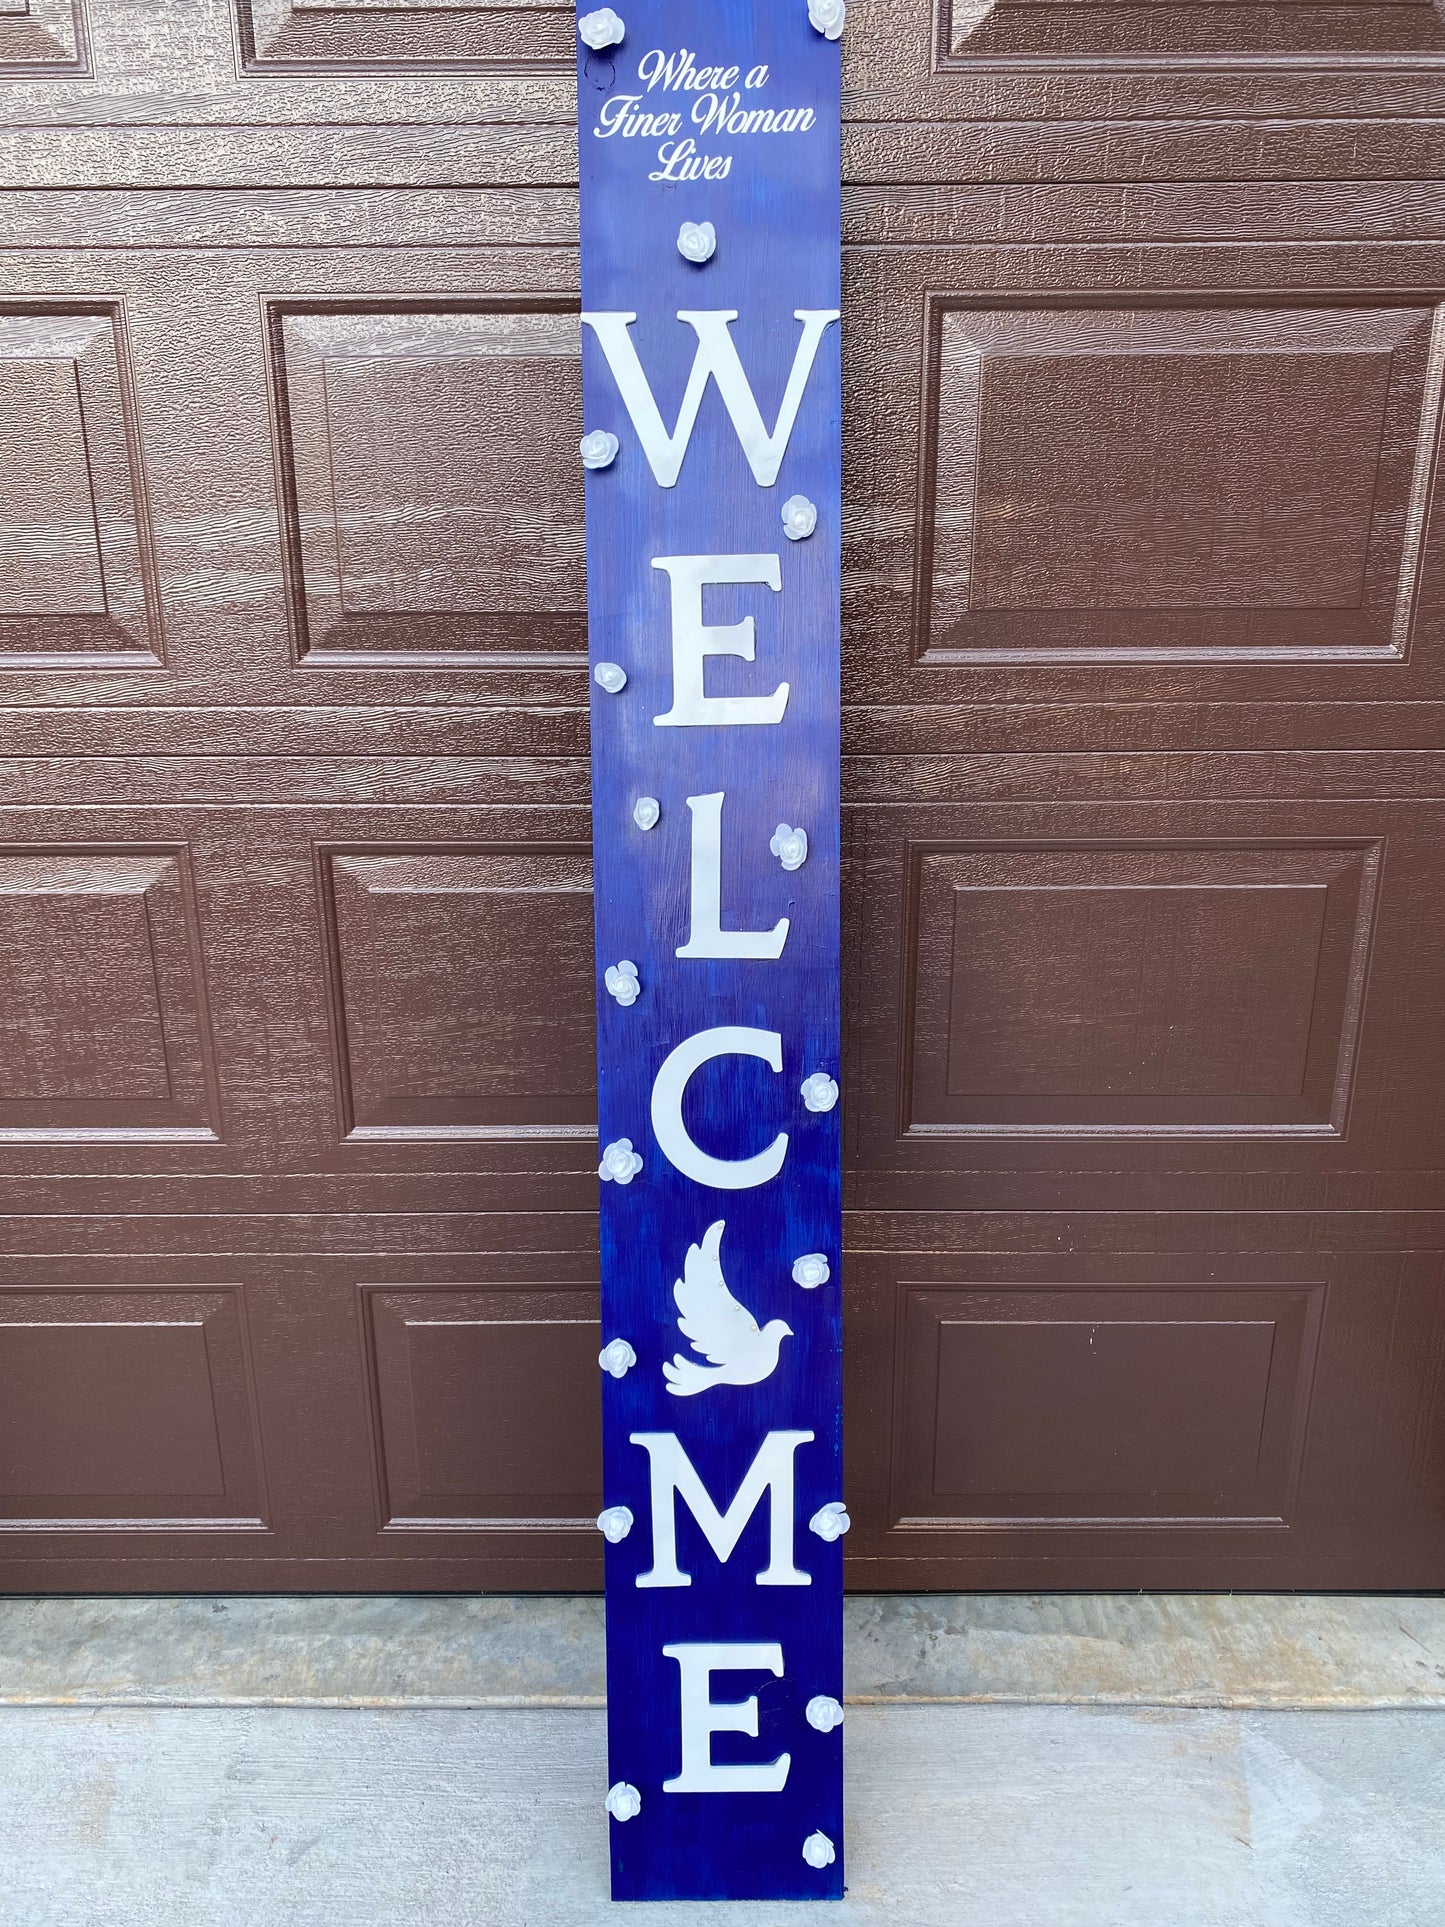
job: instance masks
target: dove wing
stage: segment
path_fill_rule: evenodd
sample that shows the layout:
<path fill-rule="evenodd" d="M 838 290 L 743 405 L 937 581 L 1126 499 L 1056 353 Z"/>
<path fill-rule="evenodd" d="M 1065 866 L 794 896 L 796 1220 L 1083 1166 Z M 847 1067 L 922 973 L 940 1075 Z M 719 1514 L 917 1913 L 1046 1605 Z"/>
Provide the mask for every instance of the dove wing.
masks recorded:
<path fill-rule="evenodd" d="M 727 1290 L 718 1253 L 725 1220 L 710 1225 L 700 1245 L 690 1246 L 685 1260 L 683 1277 L 675 1282 L 674 1296 L 680 1312 L 679 1328 L 695 1350 L 715 1365 L 732 1364 L 759 1332 L 755 1318 Z"/>

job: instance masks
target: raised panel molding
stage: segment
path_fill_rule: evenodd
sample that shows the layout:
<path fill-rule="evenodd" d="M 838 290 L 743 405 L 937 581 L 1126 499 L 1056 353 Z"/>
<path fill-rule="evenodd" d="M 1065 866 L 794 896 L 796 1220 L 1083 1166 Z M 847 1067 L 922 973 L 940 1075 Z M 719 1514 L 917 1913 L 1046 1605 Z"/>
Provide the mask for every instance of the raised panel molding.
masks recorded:
<path fill-rule="evenodd" d="M 43 77 L 49 72 L 68 77 L 90 72 L 84 0 L 0 0 L 0 77 Z"/>
<path fill-rule="evenodd" d="M 901 1132 L 902 1136 L 1235 1137 L 1342 1136 L 1348 1115 L 1380 856 L 1379 844 L 1145 843 L 914 845 L 909 860 Z"/>
<path fill-rule="evenodd" d="M 0 313 L 0 668 L 155 667 L 161 653 L 153 568 L 133 404 L 120 312 L 109 308 L 102 313 Z"/>
<path fill-rule="evenodd" d="M 317 70 L 405 71 L 486 70 L 545 72 L 570 69 L 574 58 L 576 12 L 551 0 L 237 0 L 237 21 L 243 67 L 256 71 Z"/>
<path fill-rule="evenodd" d="M 189 855 L 184 848 L 74 849 L 0 847 L 0 1144 L 217 1141 L 219 1106 Z"/>
<path fill-rule="evenodd" d="M 386 1531 L 579 1531 L 591 1527 L 601 1500 L 598 1300 L 595 1285 L 513 1282 L 362 1286 L 363 1318 L 370 1370 L 381 1524 Z"/>
<path fill-rule="evenodd" d="M 586 645 L 582 472 L 575 452 L 581 414 L 579 326 L 574 303 L 526 304 L 519 299 L 482 308 L 445 306 L 344 314 L 274 310 L 271 333 L 293 626 L 301 660 L 336 666 L 582 666 Z"/>
<path fill-rule="evenodd" d="M 266 1509 L 242 1288 L 238 1285 L 35 1286 L 0 1286 L 0 1531 L 63 1533 L 131 1528 L 205 1531 L 264 1528 Z"/>
<path fill-rule="evenodd" d="M 1299 1482 L 1324 1284 L 1019 1282 L 1007 1286 L 899 1283 L 891 1528 L 1008 1525 L 1034 1530 L 1085 1525 L 1289 1527 Z"/>
<path fill-rule="evenodd" d="M 1404 661 L 1410 649 L 1440 423 L 1445 311 L 1432 306 L 1167 304 L 970 306 L 931 295 L 917 528 L 914 658 L 922 664 Z"/>
<path fill-rule="evenodd" d="M 587 1139 L 596 1133 L 590 849 L 580 844 L 518 844 L 322 850 L 320 856 L 342 1133 L 345 1140 L 425 1141 Z"/>
<path fill-rule="evenodd" d="M 941 70 L 986 67 L 993 64 L 1086 65 L 1092 69 L 1273 64 L 1427 55 L 1445 53 L 1445 25 L 1431 0 L 1369 0 L 1355 4 L 1331 4 L 1324 0 L 1125 0 L 939 0 L 937 65 Z"/>

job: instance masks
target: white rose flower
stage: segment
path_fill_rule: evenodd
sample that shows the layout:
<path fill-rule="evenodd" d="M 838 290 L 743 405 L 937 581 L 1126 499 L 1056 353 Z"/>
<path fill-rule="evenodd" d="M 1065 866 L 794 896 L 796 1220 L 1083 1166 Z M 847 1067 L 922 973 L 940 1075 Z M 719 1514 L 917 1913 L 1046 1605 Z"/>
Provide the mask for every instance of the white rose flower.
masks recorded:
<path fill-rule="evenodd" d="M 680 227 L 677 239 L 677 250 L 690 262 L 700 265 L 709 260 L 716 250 L 716 231 L 713 223 L 684 221 Z"/>
<path fill-rule="evenodd" d="M 806 1289 L 814 1289 L 829 1281 L 831 1273 L 828 1258 L 823 1253 L 811 1253 L 800 1257 L 793 1263 L 792 1276 L 795 1283 Z"/>
<path fill-rule="evenodd" d="M 817 524 L 818 512 L 815 504 L 802 494 L 794 494 L 782 506 L 781 517 L 785 535 L 792 541 L 801 541 L 813 533 Z"/>
<path fill-rule="evenodd" d="M 809 1075 L 800 1088 L 800 1093 L 809 1112 L 821 1113 L 830 1111 L 838 1102 L 839 1090 L 837 1082 L 822 1071 Z"/>
<path fill-rule="evenodd" d="M 779 823 L 770 841 L 770 852 L 780 859 L 782 868 L 789 873 L 800 869 L 808 856 L 808 838 L 805 830 Z"/>
<path fill-rule="evenodd" d="M 604 978 L 605 986 L 620 1006 L 628 1007 L 635 1003 L 640 995 L 640 985 L 637 965 L 630 960 L 622 960 L 617 965 L 607 967 Z"/>
<path fill-rule="evenodd" d="M 626 1822 L 640 1813 L 642 1803 L 640 1793 L 636 1787 L 626 1782 L 619 1781 L 610 1788 L 606 1797 L 606 1809 L 617 1821 Z"/>
<path fill-rule="evenodd" d="M 808 0 L 808 17 L 813 27 L 827 39 L 835 41 L 840 38 L 844 28 L 846 12 L 845 0 Z"/>
<path fill-rule="evenodd" d="M 584 43 L 594 52 L 620 43 L 624 37 L 625 27 L 622 19 L 611 7 L 605 7 L 587 13 L 578 20 L 578 32 Z"/>
<path fill-rule="evenodd" d="M 579 451 L 584 467 L 589 470 L 599 470 L 608 467 L 615 460 L 620 448 L 620 438 L 608 431 L 599 429 L 584 435 L 579 444 Z"/>
<path fill-rule="evenodd" d="M 819 1869 L 825 1868 L 836 1860 L 836 1851 L 833 1843 L 827 1835 L 820 1831 L 816 1831 L 805 1840 L 802 1849 L 802 1854 L 806 1862 L 812 1867 Z M 841 0 L 837 1 L 841 11 Z"/>
<path fill-rule="evenodd" d="M 604 660 L 596 665 L 593 672 L 594 679 L 603 690 L 610 694 L 618 694 L 625 687 L 628 679 L 625 671 L 619 664 Z"/>
<path fill-rule="evenodd" d="M 600 1369 L 617 1379 L 621 1379 L 637 1362 L 637 1354 L 628 1341 L 618 1338 L 609 1342 L 599 1353 L 598 1361 Z"/>
<path fill-rule="evenodd" d="M 810 1520 L 810 1530 L 826 1542 L 831 1543 L 850 1531 L 851 1521 L 844 1502 L 830 1502 L 819 1509 Z"/>
<path fill-rule="evenodd" d="M 629 1535 L 634 1522 L 632 1511 L 627 1506 L 617 1505 L 604 1509 L 598 1516 L 596 1525 L 610 1545 L 619 1543 Z"/>
<path fill-rule="evenodd" d="M 660 819 L 660 805 L 657 799 L 649 796 L 639 797 L 634 806 L 633 818 L 638 828 L 644 831 L 652 829 Z"/>
<path fill-rule="evenodd" d="M 620 1184 L 629 1184 L 643 1167 L 643 1160 L 640 1154 L 634 1152 L 630 1138 L 622 1138 L 607 1145 L 598 1168 L 600 1180 L 615 1181 Z"/>
<path fill-rule="evenodd" d="M 825 1733 L 832 1731 L 844 1722 L 844 1709 L 836 1698 L 820 1695 L 809 1700 L 805 1709 L 805 1716 L 809 1724 L 818 1731 Z"/>

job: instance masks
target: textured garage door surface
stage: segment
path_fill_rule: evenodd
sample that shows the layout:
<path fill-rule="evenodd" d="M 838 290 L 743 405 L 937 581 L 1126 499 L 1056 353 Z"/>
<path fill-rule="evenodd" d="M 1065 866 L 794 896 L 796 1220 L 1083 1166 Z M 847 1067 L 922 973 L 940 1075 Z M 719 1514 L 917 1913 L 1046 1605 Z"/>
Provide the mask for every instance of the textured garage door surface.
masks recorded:
<path fill-rule="evenodd" d="M 1435 460 L 1445 359 L 1445 30 L 1430 4 L 1042 4 L 851 0 L 845 46 L 847 1296 L 852 1579 L 867 1588 L 1445 1586 L 1442 1264 L 1445 598 Z M 189 0 L 0 0 L 0 817 L 0 1585 L 10 1589 L 584 1588 L 599 1584 L 592 994 L 571 9 L 528 0 Z"/>

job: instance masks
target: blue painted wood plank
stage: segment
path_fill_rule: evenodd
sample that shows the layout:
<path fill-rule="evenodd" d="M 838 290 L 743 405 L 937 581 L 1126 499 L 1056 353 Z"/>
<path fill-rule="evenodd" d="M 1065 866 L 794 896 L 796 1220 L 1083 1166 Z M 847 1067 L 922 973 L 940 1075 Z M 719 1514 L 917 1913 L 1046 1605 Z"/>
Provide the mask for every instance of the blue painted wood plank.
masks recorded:
<path fill-rule="evenodd" d="M 609 1772 L 636 1813 L 611 1820 L 615 1898 L 834 1898 L 842 1893 L 842 1733 L 808 1721 L 810 1700 L 841 1700 L 841 1543 L 809 1529 L 815 1514 L 841 1502 L 840 1105 L 810 1110 L 804 1084 L 838 1079 L 840 359 L 839 306 L 839 47 L 811 23 L 806 0 L 626 0 L 621 42 L 579 50 L 585 430 L 618 439 L 616 458 L 586 475 L 591 663 L 621 668 L 625 686 L 592 685 L 600 1141 L 618 1174 L 600 1183 L 603 1338 L 630 1346 L 637 1362 L 604 1382 L 604 1499 L 632 1522 L 607 1552 Z M 724 947 L 708 935 L 713 888 L 721 931 L 787 932 L 777 957 L 676 954 Z M 663 444 L 711 352 L 717 355 L 674 483 Z M 799 373 L 806 377 L 775 479 L 761 450 Z M 733 344 L 762 422 L 749 433 L 746 402 L 727 403 L 726 340 Z M 713 224 L 717 250 L 700 264 L 678 251 L 682 223 Z M 806 831 L 806 860 L 788 869 L 770 847 L 780 826 Z M 813 532 L 790 540 L 782 507 L 797 496 L 817 508 Z M 725 1768 L 773 1768 L 778 1790 L 733 1790 Z M 630 342 L 661 421 L 651 424 L 628 367 Z M 633 963 L 640 991 L 614 996 L 605 973 Z M 795 1283 L 798 1259 L 825 1257 L 826 1282 Z M 787 1135 L 777 1174 L 742 1183 L 758 1164 Z M 744 1484 L 759 1455 L 775 1482 L 750 1496 Z M 705 1646 L 742 1647 L 704 1676 Z M 701 1347 L 679 1328 L 678 1279 Z M 754 707 L 724 721 L 718 698 L 752 699 Z M 685 1082 L 673 1055 L 700 1038 Z M 659 804 L 655 826 L 638 826 L 641 798 Z M 787 684 L 779 721 L 760 710 Z M 751 619 L 751 639 L 715 632 Z M 676 1568 L 663 1556 L 675 1518 Z M 685 1723 L 683 1676 L 695 1683 Z"/>

